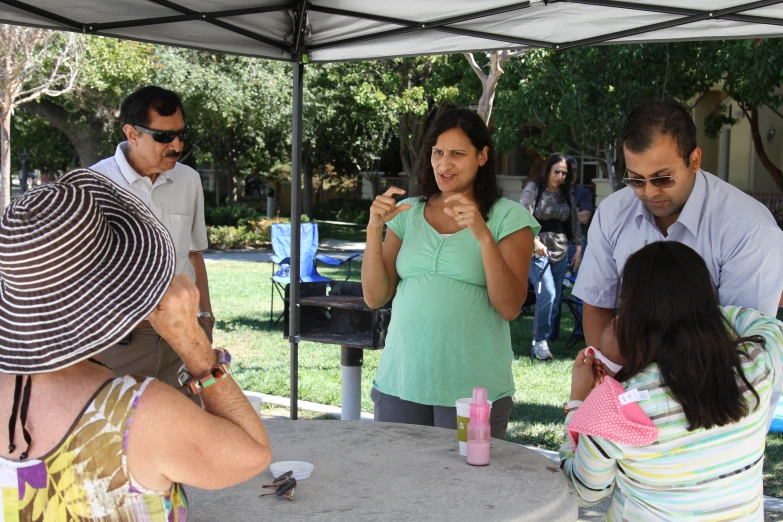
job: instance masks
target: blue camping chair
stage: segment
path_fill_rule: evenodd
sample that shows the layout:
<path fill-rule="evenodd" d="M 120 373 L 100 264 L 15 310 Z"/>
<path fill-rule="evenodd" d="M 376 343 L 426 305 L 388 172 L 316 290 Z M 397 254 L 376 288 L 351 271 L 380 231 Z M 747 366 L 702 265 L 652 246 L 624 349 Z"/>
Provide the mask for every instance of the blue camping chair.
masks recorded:
<path fill-rule="evenodd" d="M 317 254 L 319 242 L 318 228 L 316 223 L 302 223 L 300 231 L 300 282 L 329 282 L 333 280 L 317 273 L 317 260 L 331 266 L 338 266 L 347 262 L 348 266 L 345 281 L 350 277 L 351 269 L 350 261 L 361 254 L 355 254 L 343 259 L 337 259 L 329 256 Z M 290 246 L 291 224 L 272 224 L 271 233 L 274 254 L 271 258 L 273 262 L 272 288 L 270 310 L 270 323 L 275 326 L 283 316 L 282 314 L 275 320 L 273 315 L 274 297 L 276 291 L 283 301 L 285 285 L 290 283 Z"/>

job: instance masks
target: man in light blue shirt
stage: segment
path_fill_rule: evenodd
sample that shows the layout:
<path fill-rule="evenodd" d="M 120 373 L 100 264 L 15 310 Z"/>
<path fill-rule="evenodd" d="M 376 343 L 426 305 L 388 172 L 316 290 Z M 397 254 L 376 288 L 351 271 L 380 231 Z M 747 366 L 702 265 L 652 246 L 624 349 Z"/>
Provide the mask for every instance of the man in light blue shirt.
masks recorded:
<path fill-rule="evenodd" d="M 686 107 L 671 101 L 652 101 L 639 106 L 631 111 L 622 133 L 623 145 L 627 169 L 624 181 L 628 187 L 613 194 L 601 203 L 593 219 L 588 236 L 589 248 L 582 263 L 573 293 L 584 301 L 583 325 L 587 344 L 597 344 L 604 328 L 614 316 L 620 275 L 627 258 L 648 243 L 656 241 L 679 241 L 696 250 L 705 260 L 718 290 L 721 304 L 749 307 L 775 317 L 783 288 L 783 233 L 766 207 L 743 192 L 701 169 L 701 150 L 696 144 L 696 128 Z"/>
<path fill-rule="evenodd" d="M 631 110 L 622 132 L 623 148 L 627 168 L 623 182 L 629 186 L 607 197 L 597 209 L 588 232 L 589 244 L 572 293 L 583 300 L 583 328 L 587 345 L 598 346 L 602 331 L 615 315 L 620 275 L 628 257 L 648 243 L 658 241 L 678 241 L 691 247 L 704 258 L 718 291 L 720 304 L 752 308 L 774 317 L 783 297 L 783 234 L 766 206 L 701 168 L 701 150 L 696 143 L 696 129 L 688 109 L 675 101 L 650 101 Z M 783 381 L 778 377 L 773 386 L 769 423 L 780 396 Z"/>

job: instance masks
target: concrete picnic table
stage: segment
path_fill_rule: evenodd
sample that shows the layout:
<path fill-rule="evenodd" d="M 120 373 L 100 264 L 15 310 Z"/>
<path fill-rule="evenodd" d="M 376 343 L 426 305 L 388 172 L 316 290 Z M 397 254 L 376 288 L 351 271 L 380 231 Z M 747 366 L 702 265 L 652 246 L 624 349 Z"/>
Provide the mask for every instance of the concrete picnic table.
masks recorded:
<path fill-rule="evenodd" d="M 273 462 L 288 460 L 305 461 L 314 465 L 312 476 L 298 482 L 292 501 L 274 496 L 259 498 L 260 493 L 273 491 L 260 488 L 273 480 L 269 470 L 237 486 L 217 491 L 209 491 L 186 487 L 189 507 L 188 521 L 249 521 L 253 520 L 298 521 L 330 521 L 485 520 L 489 522 L 514 521 L 577 521 L 577 495 L 558 466 L 547 458 L 517 444 L 493 439 L 490 466 L 472 467 L 459 455 L 456 430 L 401 424 L 354 421 L 278 421 L 266 422 L 273 449 Z"/>

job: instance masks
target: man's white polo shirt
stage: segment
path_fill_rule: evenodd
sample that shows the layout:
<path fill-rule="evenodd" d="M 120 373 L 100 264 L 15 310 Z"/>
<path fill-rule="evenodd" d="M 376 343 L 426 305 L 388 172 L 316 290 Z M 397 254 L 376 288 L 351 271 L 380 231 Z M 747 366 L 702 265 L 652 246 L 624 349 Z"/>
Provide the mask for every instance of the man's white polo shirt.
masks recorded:
<path fill-rule="evenodd" d="M 775 317 L 783 288 L 783 233 L 766 207 L 738 189 L 709 173 L 698 171 L 692 191 L 676 222 L 669 227 L 667 237 L 655 225 L 654 217 L 629 187 L 614 193 L 601 203 L 596 212 L 588 232 L 588 245 L 573 292 L 586 303 L 603 308 L 615 308 L 620 275 L 628 257 L 649 243 L 657 241 L 678 241 L 694 249 L 705 261 L 719 293 L 720 304 L 739 306 L 755 309 Z"/>
<path fill-rule="evenodd" d="M 125 153 L 129 145 L 126 141 L 118 145 L 114 156 L 101 161 L 89 168 L 106 176 L 120 187 L 141 199 L 168 230 L 174 243 L 176 259 L 175 274 L 187 274 L 195 282 L 195 272 L 188 258 L 188 253 L 204 251 L 209 247 L 204 218 L 204 206 L 203 191 L 199 174 L 188 166 L 177 163 L 173 169 L 161 173 L 153 184 L 150 179 L 137 173 L 128 163 Z"/>

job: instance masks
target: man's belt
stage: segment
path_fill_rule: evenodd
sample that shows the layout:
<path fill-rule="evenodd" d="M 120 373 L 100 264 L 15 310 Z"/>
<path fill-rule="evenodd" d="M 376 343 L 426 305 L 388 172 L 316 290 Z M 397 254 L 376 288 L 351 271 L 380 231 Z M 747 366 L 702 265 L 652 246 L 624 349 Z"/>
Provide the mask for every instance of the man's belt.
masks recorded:
<path fill-rule="evenodd" d="M 133 329 L 136 330 L 146 328 L 152 328 L 151 322 L 147 320 L 143 320 Z"/>

